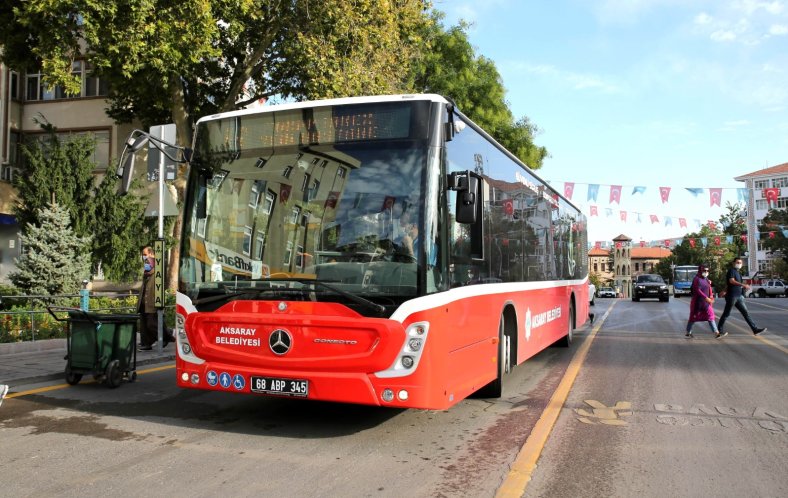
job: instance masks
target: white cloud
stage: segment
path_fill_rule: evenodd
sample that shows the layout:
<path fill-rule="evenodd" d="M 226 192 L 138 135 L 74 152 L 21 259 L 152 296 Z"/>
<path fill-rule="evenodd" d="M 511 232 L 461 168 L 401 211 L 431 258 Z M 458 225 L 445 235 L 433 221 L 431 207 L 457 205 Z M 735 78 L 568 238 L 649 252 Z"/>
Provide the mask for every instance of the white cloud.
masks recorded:
<path fill-rule="evenodd" d="M 733 31 L 727 30 L 719 30 L 711 33 L 710 37 L 713 41 L 720 42 L 732 41 L 736 39 L 737 35 Z"/>
<path fill-rule="evenodd" d="M 696 24 L 703 25 L 707 25 L 712 23 L 713 22 L 713 18 L 711 16 L 704 12 L 703 12 L 699 14 L 694 18 L 694 23 Z"/>
<path fill-rule="evenodd" d="M 779 36 L 788 34 L 788 26 L 775 24 L 776 25 L 772 25 L 769 29 L 769 34 L 776 36 Z"/>
<path fill-rule="evenodd" d="M 533 74 L 541 75 L 576 90 L 596 90 L 610 94 L 622 92 L 620 86 L 615 83 L 595 74 L 580 73 L 563 70 L 552 65 L 541 64 L 515 63 L 512 67 Z"/>

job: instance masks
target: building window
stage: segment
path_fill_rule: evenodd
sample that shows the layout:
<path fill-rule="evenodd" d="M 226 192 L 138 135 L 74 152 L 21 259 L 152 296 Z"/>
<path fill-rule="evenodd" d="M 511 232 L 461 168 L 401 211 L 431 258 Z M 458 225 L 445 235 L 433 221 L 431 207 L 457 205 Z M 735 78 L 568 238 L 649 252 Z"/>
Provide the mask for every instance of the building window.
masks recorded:
<path fill-rule="evenodd" d="M 345 168 L 339 167 L 337 171 L 337 177 L 340 178 L 345 178 L 346 174 L 346 172 Z"/>
<path fill-rule="evenodd" d="M 778 177 L 780 178 L 776 178 L 772 179 L 772 187 L 777 188 L 788 187 L 788 177 Z"/>
<path fill-rule="evenodd" d="M 252 228 L 249 226 L 244 226 L 244 235 L 242 249 L 242 253 L 247 256 L 250 254 L 252 234 Z"/>
<path fill-rule="evenodd" d="M 20 89 L 20 74 L 14 71 L 10 71 L 10 96 L 12 100 L 21 100 Z"/>
<path fill-rule="evenodd" d="M 636 262 L 635 265 L 635 270 L 636 272 L 640 270 L 639 263 Z M 644 264 L 644 271 L 645 269 L 645 262 Z"/>
<path fill-rule="evenodd" d="M 257 182 L 254 182 L 251 187 L 249 197 L 249 201 L 248 205 L 252 208 L 257 208 L 259 201 L 259 188 Z"/>
<path fill-rule="evenodd" d="M 301 189 L 302 192 L 305 192 L 309 183 L 310 179 L 310 175 L 309 174 L 305 174 L 302 182 Z"/>
<path fill-rule="evenodd" d="M 109 165 L 110 143 L 110 132 L 105 130 L 98 130 L 96 131 L 72 132 L 60 132 L 56 133 L 57 138 L 62 142 L 66 142 L 73 138 L 88 135 L 92 136 L 95 141 L 95 148 L 92 158 L 97 170 L 106 170 Z M 28 134 L 24 136 L 26 140 L 34 141 L 37 140 L 42 142 L 48 139 L 49 135 L 39 133 L 37 134 Z"/>
<path fill-rule="evenodd" d="M 753 184 L 753 188 L 757 190 L 764 189 L 769 187 L 769 181 L 767 180 L 755 180 Z"/>
<path fill-rule="evenodd" d="M 293 246 L 293 242 L 292 241 L 288 241 L 287 243 L 287 247 L 285 252 L 284 259 L 283 261 L 285 266 L 289 266 L 291 259 Z"/>
<path fill-rule="evenodd" d="M 272 211 L 276 197 L 274 193 L 267 189 L 265 196 L 265 200 L 263 206 L 263 210 L 265 214 L 270 215 Z"/>
<path fill-rule="evenodd" d="M 594 272 L 597 272 L 598 270 L 598 264 L 596 263 L 595 262 L 593 266 Z"/>
<path fill-rule="evenodd" d="M 200 237 L 205 238 L 205 231 L 207 222 L 207 218 L 198 218 L 197 221 L 197 235 Z"/>
<path fill-rule="evenodd" d="M 296 267 L 300 269 L 303 269 L 304 265 L 304 250 L 303 246 L 298 245 L 300 246 L 297 246 L 296 257 Z"/>
<path fill-rule="evenodd" d="M 286 178 L 290 178 L 293 168 L 293 166 L 286 166 L 283 172 L 283 176 Z"/>
<path fill-rule="evenodd" d="M 315 199 L 320 186 L 320 182 L 318 180 L 314 180 L 313 184 L 308 193 L 308 200 L 312 201 L 313 200 Z"/>
<path fill-rule="evenodd" d="M 606 265 L 605 263 L 601 263 L 601 271 L 604 272 L 606 271 Z"/>
<path fill-rule="evenodd" d="M 264 241 L 265 243 L 265 233 L 261 231 L 257 231 L 255 239 L 255 259 L 262 260 Z"/>
<path fill-rule="evenodd" d="M 299 222 L 300 214 L 301 210 L 300 207 L 296 206 L 292 208 L 292 216 L 290 221 L 294 224 L 298 224 Z"/>
<path fill-rule="evenodd" d="M 758 199 L 760 200 L 756 200 L 755 204 L 756 210 L 767 210 L 768 208 L 768 204 L 766 199 Z"/>
<path fill-rule="evenodd" d="M 69 98 L 88 97 L 98 97 L 108 95 L 108 86 L 105 81 L 93 75 L 93 66 L 86 61 L 80 60 L 72 62 L 72 74 L 80 78 L 82 83 L 79 93 L 75 94 L 68 94 L 63 86 L 59 85 L 49 88 L 44 82 L 44 75 L 40 73 L 35 73 L 27 74 L 26 79 L 26 100 L 30 101 L 45 100 L 52 100 Z"/>

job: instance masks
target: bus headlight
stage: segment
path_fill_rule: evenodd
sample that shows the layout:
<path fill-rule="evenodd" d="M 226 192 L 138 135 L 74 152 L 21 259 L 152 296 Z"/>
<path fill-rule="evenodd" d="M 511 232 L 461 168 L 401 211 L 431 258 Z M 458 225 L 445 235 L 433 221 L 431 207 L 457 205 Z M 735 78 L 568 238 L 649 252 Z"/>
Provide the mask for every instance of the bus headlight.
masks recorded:
<path fill-rule="evenodd" d="M 376 372 L 375 376 L 381 378 L 402 377 L 413 373 L 418 366 L 421 357 L 425 349 L 429 330 L 429 322 L 417 322 L 409 325 L 406 329 L 406 336 L 399 353 L 390 367 L 386 370 Z"/>

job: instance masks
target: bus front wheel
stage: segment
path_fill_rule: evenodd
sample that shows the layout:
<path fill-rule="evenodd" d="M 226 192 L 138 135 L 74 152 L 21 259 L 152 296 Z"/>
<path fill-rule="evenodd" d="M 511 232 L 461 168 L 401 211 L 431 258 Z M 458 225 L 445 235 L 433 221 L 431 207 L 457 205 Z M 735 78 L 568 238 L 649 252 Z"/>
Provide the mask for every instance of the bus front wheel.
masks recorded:
<path fill-rule="evenodd" d="M 510 338 L 505 332 L 505 319 L 502 315 L 499 325 L 497 362 L 497 377 L 492 381 L 477 391 L 475 397 L 484 398 L 501 398 L 503 390 L 503 379 L 506 372 L 510 370 L 509 366 L 511 357 Z"/>

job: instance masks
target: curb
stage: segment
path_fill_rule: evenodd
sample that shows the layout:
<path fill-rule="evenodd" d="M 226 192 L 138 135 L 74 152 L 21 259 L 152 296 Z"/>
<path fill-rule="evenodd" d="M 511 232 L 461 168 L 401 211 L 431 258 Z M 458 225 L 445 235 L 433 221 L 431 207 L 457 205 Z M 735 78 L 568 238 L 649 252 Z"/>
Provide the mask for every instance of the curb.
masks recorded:
<path fill-rule="evenodd" d="M 64 380 L 64 372 L 55 373 L 49 374 L 17 379 L 13 379 L 6 382 L 10 387 L 29 384 L 34 384 L 54 380 Z M 138 371 L 140 366 L 143 366 L 152 364 L 165 363 L 175 360 L 175 354 L 141 360 L 138 359 L 136 365 Z M 65 360 L 63 369 L 65 369 Z"/>

